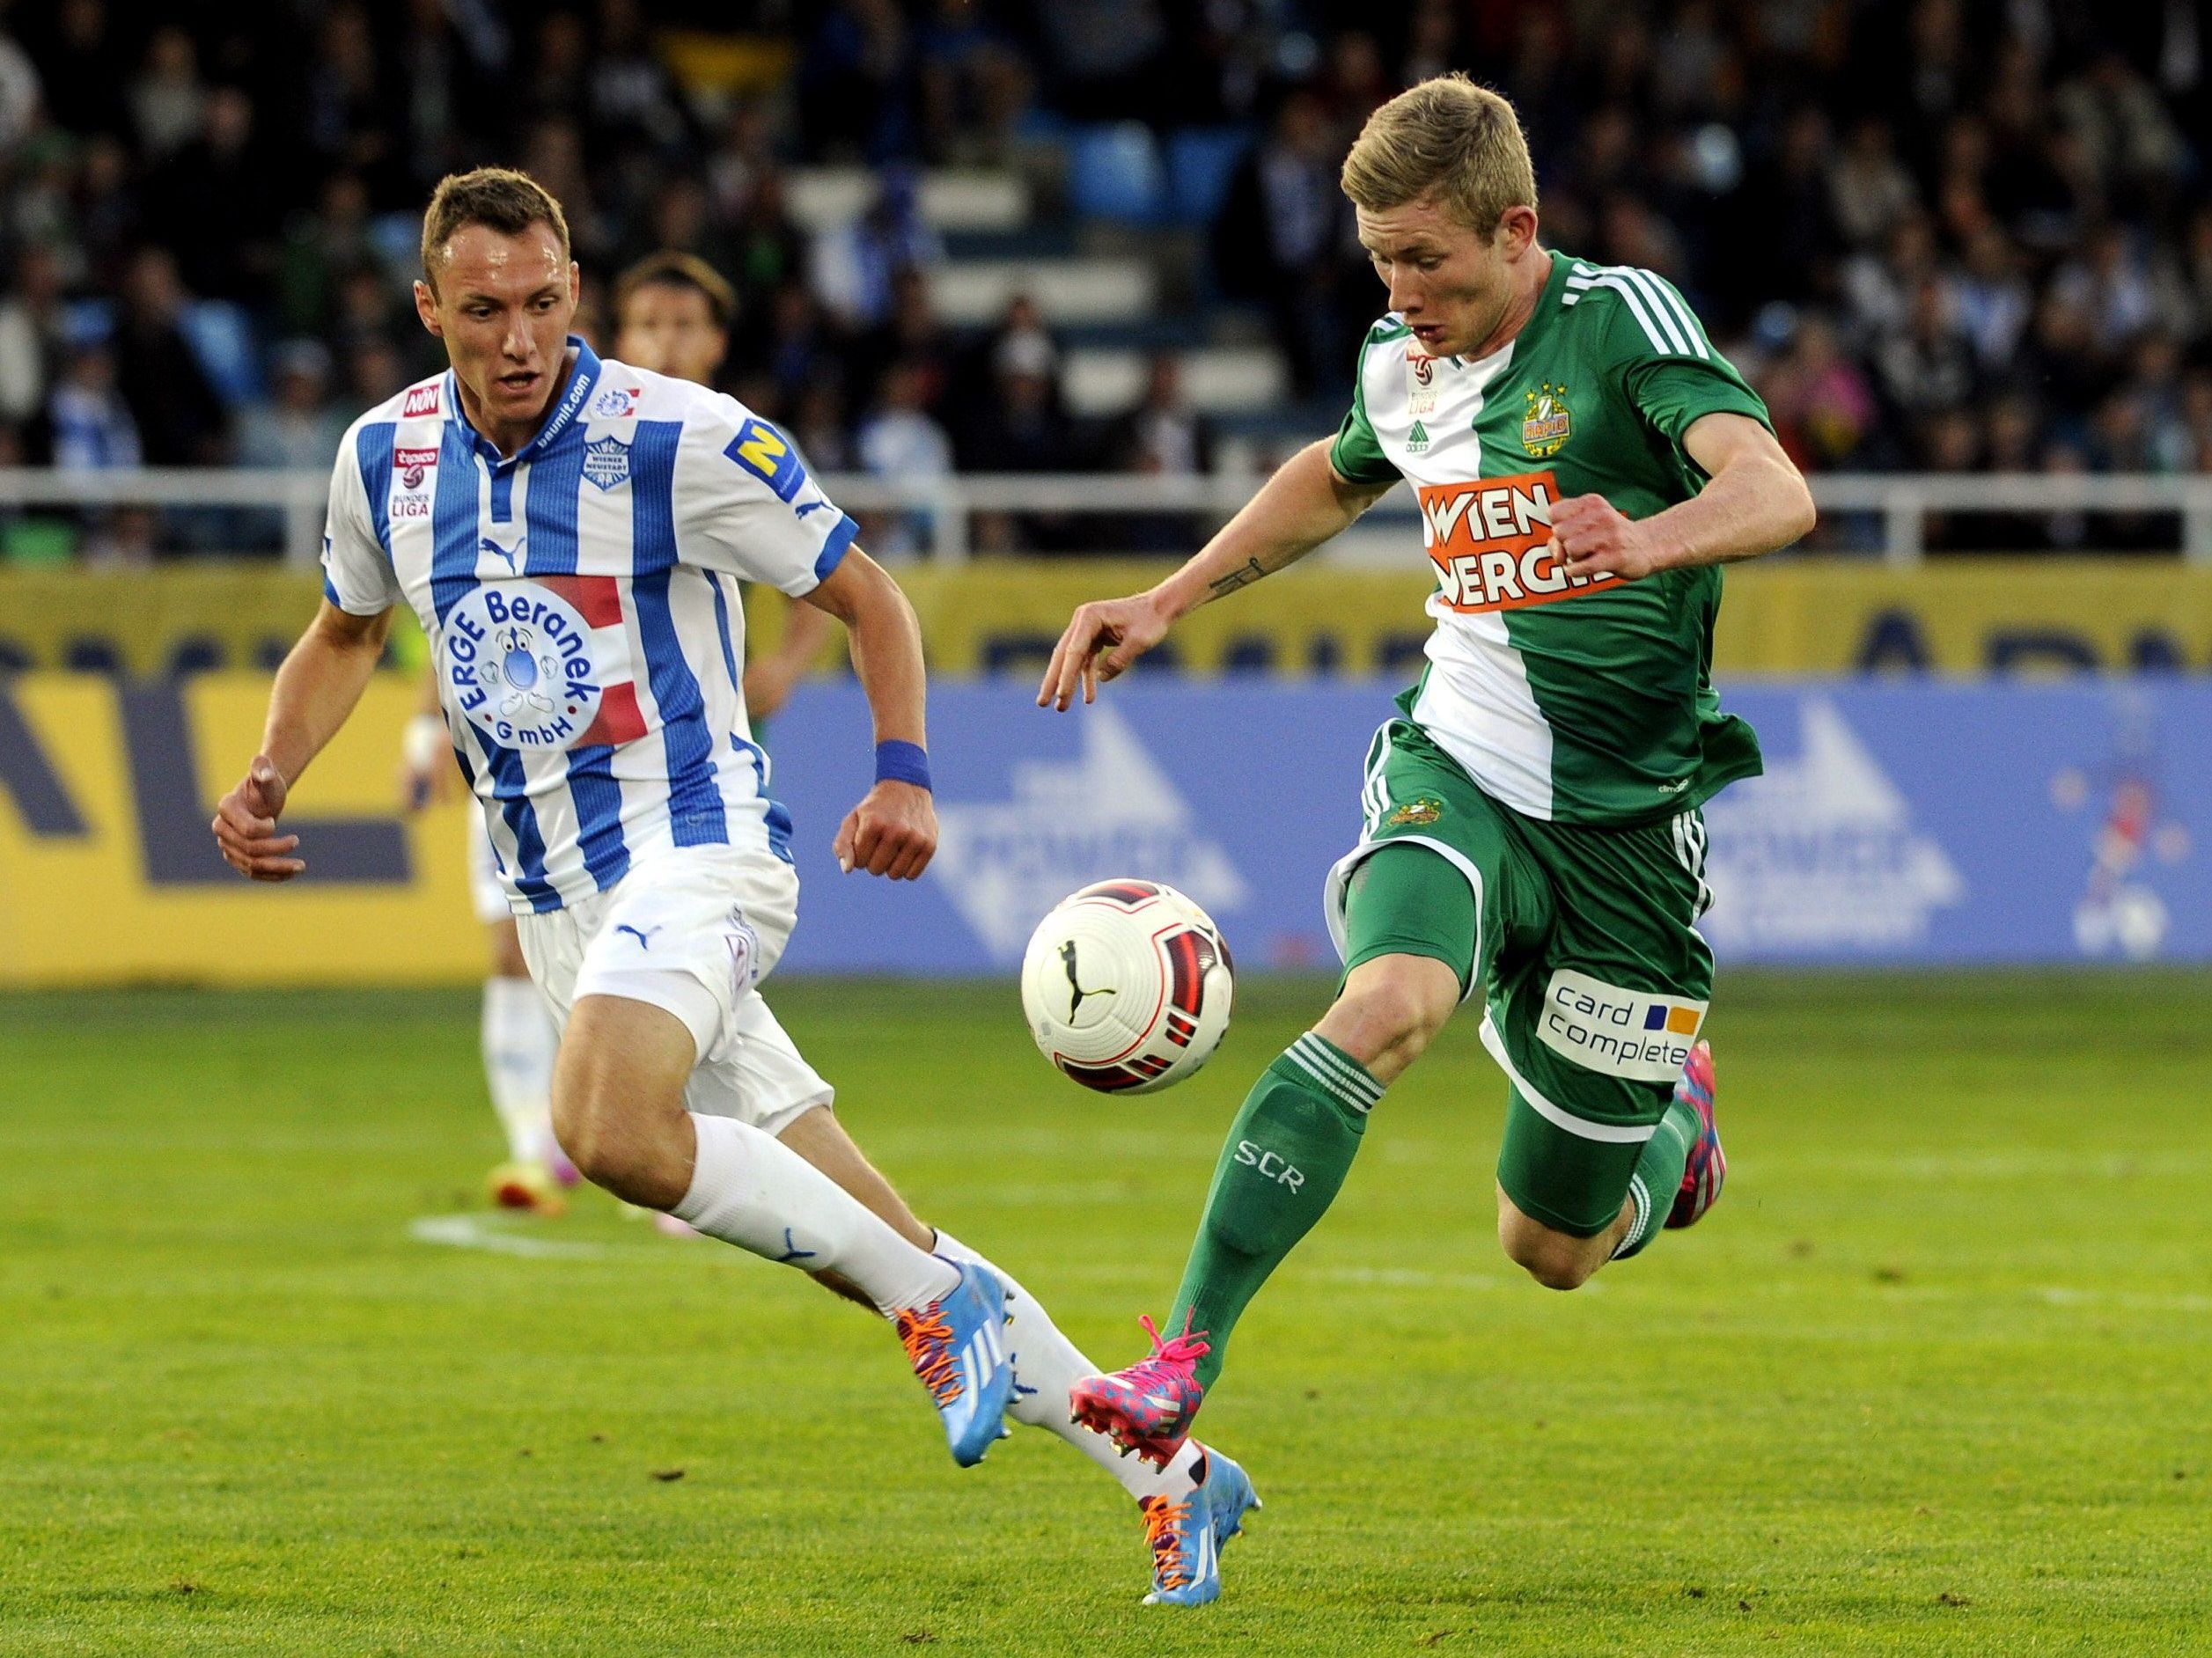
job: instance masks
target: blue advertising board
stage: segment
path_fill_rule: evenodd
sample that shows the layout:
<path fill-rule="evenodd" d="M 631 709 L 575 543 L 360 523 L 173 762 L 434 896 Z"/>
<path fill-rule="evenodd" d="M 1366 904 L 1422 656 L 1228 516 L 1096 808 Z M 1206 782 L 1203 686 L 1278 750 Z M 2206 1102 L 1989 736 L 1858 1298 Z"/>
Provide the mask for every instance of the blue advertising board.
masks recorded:
<path fill-rule="evenodd" d="M 1723 962 L 1863 965 L 2212 959 L 2212 684 L 2168 677 L 2029 684 L 1898 681 L 1744 686 L 1725 698 L 1760 731 L 1767 775 L 1732 787 L 1708 807 L 1715 906 L 1701 927 Z M 869 778 L 870 727 L 863 699 L 849 682 L 805 687 L 773 723 L 774 792 L 792 809 L 803 885 L 801 922 L 782 971 L 974 974 L 1010 971 L 1039 916 L 1077 885 L 1116 875 L 1150 876 L 1180 887 L 1215 914 L 1245 966 L 1319 967 L 1333 964 L 1319 901 L 1325 872 L 1358 835 L 1361 763 L 1374 728 L 1390 715 L 1394 685 L 1233 679 L 1124 682 L 1065 715 L 1036 709 L 1025 686 L 1004 680 L 940 685 L 932 690 L 930 745 L 944 838 L 937 861 L 920 883 L 895 884 L 838 871 L 828 846 Z"/>

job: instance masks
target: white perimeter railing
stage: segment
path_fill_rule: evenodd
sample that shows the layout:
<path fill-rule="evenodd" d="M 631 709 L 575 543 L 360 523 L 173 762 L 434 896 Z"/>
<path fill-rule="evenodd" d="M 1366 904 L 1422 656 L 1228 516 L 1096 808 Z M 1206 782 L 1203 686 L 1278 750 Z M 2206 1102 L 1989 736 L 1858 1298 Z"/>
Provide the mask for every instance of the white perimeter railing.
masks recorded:
<path fill-rule="evenodd" d="M 2192 563 L 2212 563 L 2212 474 L 1813 474 L 1811 488 L 1824 515 L 1870 514 L 1880 530 L 1870 548 L 1892 565 L 1912 567 L 1922 561 L 1929 514 L 2173 513 L 2181 520 L 2179 552 Z M 895 480 L 840 473 L 820 480 L 832 499 L 856 513 L 907 515 L 909 539 L 941 562 L 963 562 L 977 542 L 974 520 L 981 514 L 1121 517 L 1185 512 L 1224 521 L 1248 499 L 1260 481 L 1256 473 L 1224 473 L 1203 476 L 969 473 L 938 479 Z M 120 506 L 252 510 L 282 514 L 288 560 L 312 565 L 319 553 L 329 475 L 322 471 L 157 469 L 71 472 L 0 467 L 0 510 Z M 1336 544 L 1335 558 L 1352 564 L 1403 557 L 1403 530 L 1415 517 L 1412 499 L 1401 488 L 1383 498 L 1368 522 Z"/>

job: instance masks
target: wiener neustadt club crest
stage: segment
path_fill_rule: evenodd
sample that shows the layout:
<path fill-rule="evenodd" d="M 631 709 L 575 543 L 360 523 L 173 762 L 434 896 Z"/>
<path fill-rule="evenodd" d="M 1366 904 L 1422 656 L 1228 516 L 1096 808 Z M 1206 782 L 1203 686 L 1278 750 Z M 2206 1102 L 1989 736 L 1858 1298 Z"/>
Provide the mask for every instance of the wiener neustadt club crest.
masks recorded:
<path fill-rule="evenodd" d="M 582 468 L 584 477 L 603 491 L 612 489 L 630 478 L 630 445 L 616 437 L 608 437 L 588 442 Z"/>
<path fill-rule="evenodd" d="M 1548 457 L 1557 453 L 1572 435 L 1571 416 L 1564 387 L 1547 382 L 1539 389 L 1525 392 L 1527 414 L 1521 429 L 1525 452 L 1532 457 Z"/>

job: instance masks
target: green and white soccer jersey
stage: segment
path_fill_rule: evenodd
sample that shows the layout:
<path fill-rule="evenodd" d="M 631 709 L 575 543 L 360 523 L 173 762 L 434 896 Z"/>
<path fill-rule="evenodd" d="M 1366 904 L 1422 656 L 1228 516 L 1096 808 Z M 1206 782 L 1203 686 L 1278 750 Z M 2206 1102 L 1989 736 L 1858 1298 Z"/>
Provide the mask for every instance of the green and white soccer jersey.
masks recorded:
<path fill-rule="evenodd" d="M 1699 416 L 1725 410 L 1768 422 L 1764 403 L 1712 344 L 1680 294 L 1657 275 L 1626 267 L 1599 267 L 1554 253 L 1551 274 L 1531 320 L 1508 346 L 1481 360 L 1428 356 L 1395 315 L 1374 326 L 1363 348 L 1353 401 L 1330 452 L 1338 474 L 1363 484 L 1405 478 L 1416 491 L 1438 588 L 1426 604 L 1436 627 L 1411 717 L 1491 796 L 1533 819 L 1597 825 L 1635 825 L 1670 818 L 1761 767 L 1749 726 L 1720 712 L 1709 676 L 1713 628 L 1723 587 L 1717 567 L 1668 571 L 1635 582 L 1563 576 L 1551 554 L 1550 508 L 1559 499 L 1596 492 L 1631 518 L 1645 518 L 1697 494 L 1705 478 L 1680 441 Z"/>

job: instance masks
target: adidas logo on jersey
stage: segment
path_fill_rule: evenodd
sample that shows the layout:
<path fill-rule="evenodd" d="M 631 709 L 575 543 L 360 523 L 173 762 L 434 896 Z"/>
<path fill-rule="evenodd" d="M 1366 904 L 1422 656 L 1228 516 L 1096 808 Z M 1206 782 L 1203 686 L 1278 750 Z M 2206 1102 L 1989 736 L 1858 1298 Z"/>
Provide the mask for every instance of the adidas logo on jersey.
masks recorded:
<path fill-rule="evenodd" d="M 1430 444 L 1430 437 L 1423 423 L 1417 419 L 1413 424 L 1406 444 L 1406 451 L 1412 455 L 1424 453 Z"/>

